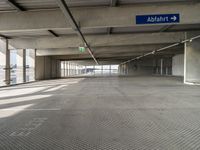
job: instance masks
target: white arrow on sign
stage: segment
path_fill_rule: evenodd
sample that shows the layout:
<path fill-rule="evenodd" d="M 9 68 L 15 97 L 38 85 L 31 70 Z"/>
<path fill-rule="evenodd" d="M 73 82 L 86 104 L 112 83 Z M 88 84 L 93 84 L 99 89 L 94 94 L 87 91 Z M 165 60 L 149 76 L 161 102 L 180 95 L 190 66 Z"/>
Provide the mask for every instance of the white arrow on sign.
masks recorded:
<path fill-rule="evenodd" d="M 174 16 L 170 18 L 172 19 L 170 20 L 176 21 L 178 19 L 176 18 L 178 17 Z"/>

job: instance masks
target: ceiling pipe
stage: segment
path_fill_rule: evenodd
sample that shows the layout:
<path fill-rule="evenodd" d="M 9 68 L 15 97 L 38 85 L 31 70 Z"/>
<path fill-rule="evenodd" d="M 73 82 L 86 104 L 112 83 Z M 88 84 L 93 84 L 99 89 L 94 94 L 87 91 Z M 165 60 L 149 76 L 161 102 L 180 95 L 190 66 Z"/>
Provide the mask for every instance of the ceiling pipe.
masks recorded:
<path fill-rule="evenodd" d="M 182 42 L 175 43 L 165 47 L 152 51 L 139 56 L 126 61 L 121 63 L 120 65 L 124 65 L 125 64 L 139 59 L 150 55 L 154 55 L 156 52 L 160 52 L 168 49 L 179 45 L 182 44 L 183 44 L 187 42 L 192 42 L 192 41 L 200 38 L 200 35 L 197 35 L 197 36 L 184 40 L 180 41 Z"/>
<path fill-rule="evenodd" d="M 75 30 L 78 35 L 83 42 L 89 53 L 97 65 L 99 65 L 99 64 L 92 51 L 90 46 L 89 45 L 80 29 L 73 16 L 66 3 L 65 0 L 57 0 L 57 3 L 60 8 L 65 16 L 67 22 L 68 20 L 69 22 L 74 30 Z"/>

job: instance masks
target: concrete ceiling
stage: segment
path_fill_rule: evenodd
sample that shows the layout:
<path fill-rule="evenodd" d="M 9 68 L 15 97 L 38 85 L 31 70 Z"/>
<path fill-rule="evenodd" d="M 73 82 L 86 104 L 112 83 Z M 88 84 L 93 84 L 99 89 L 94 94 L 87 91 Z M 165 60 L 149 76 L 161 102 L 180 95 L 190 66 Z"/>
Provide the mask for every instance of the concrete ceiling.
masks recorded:
<path fill-rule="evenodd" d="M 188 0 L 66 0 L 66 1 L 70 8 L 71 7 L 90 7 L 109 6 L 113 6 L 118 5 L 116 6 L 124 5 L 137 4 L 162 3 L 175 3 L 179 2 L 183 3 L 184 2 L 188 2 Z M 12 0 L 14 1 L 25 10 L 30 11 L 30 10 L 53 9 L 58 8 L 56 1 L 57 0 Z M 9 0 L 1 0 L 0 3 L 0 11 L 13 11 L 17 10 L 7 1 Z M 199 0 L 190 0 L 190 2 L 196 2 Z"/>
<path fill-rule="evenodd" d="M 165 46 L 169 44 L 177 42 L 183 39 L 185 31 L 190 32 L 200 30 L 200 0 L 114 0 L 66 0 L 66 2 L 70 8 L 82 32 L 86 37 L 93 50 L 96 57 L 102 60 L 125 60 L 141 54 L 148 51 Z M 70 24 L 66 21 L 55 0 L 0 0 L 0 16 L 1 20 L 0 25 L 0 36 L 10 38 L 10 44 L 16 48 L 33 48 L 38 49 L 37 55 L 50 55 L 62 59 L 90 59 L 90 55 L 86 53 L 80 53 L 77 46 L 81 46 L 81 42 L 76 35 L 76 31 L 71 28 Z M 139 26 L 135 24 L 134 19 L 135 15 L 140 14 L 152 14 L 155 13 L 180 13 L 181 17 L 181 23 L 171 25 L 167 24 L 159 25 L 146 25 Z M 181 46 L 161 54 L 164 55 L 171 55 L 183 51 L 183 46 Z"/>

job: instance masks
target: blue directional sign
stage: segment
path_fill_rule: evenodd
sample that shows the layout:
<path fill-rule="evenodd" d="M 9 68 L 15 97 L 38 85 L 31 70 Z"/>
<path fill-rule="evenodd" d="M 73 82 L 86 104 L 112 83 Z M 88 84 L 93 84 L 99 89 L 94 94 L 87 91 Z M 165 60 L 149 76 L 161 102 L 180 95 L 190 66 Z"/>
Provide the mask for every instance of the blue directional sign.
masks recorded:
<path fill-rule="evenodd" d="M 157 14 L 153 15 L 137 15 L 136 18 L 136 24 L 155 24 L 170 23 L 180 23 L 180 14 Z"/>

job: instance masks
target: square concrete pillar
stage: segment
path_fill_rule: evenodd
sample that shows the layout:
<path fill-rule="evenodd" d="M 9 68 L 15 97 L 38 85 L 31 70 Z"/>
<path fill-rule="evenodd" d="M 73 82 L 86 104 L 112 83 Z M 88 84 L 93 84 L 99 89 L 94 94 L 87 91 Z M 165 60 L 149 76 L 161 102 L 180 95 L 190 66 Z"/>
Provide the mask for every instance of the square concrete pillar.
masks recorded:
<path fill-rule="evenodd" d="M 2 86 L 6 84 L 5 81 L 5 77 L 6 73 L 5 75 L 6 61 L 6 41 L 5 40 L 0 38 L 0 86 Z"/>
<path fill-rule="evenodd" d="M 25 84 L 26 80 L 26 63 L 27 65 L 26 60 L 26 49 L 23 49 L 23 81 Z"/>
<path fill-rule="evenodd" d="M 189 42 L 185 43 L 184 63 L 184 83 L 187 84 L 200 84 L 200 39 L 196 39 Z M 186 39 L 189 39 L 194 37 L 198 35 L 200 35 L 200 31 L 199 33 L 194 32 L 196 33 L 186 33 Z"/>
<path fill-rule="evenodd" d="M 21 49 L 17 49 L 19 50 L 16 50 L 16 66 L 17 64 L 16 71 L 16 77 L 15 77 L 12 79 L 16 78 L 15 80 L 17 81 L 12 81 L 12 84 L 21 83 L 25 82 L 26 81 L 25 77 L 26 79 L 25 71 L 26 73 L 26 67 L 25 69 L 26 65 L 26 60 L 25 62 L 26 57 L 25 50 Z"/>
<path fill-rule="evenodd" d="M 5 72 L 5 81 L 6 85 L 10 85 L 11 78 L 10 77 L 10 69 L 11 71 L 10 64 L 10 53 L 8 39 L 6 39 L 6 57 Z"/>

